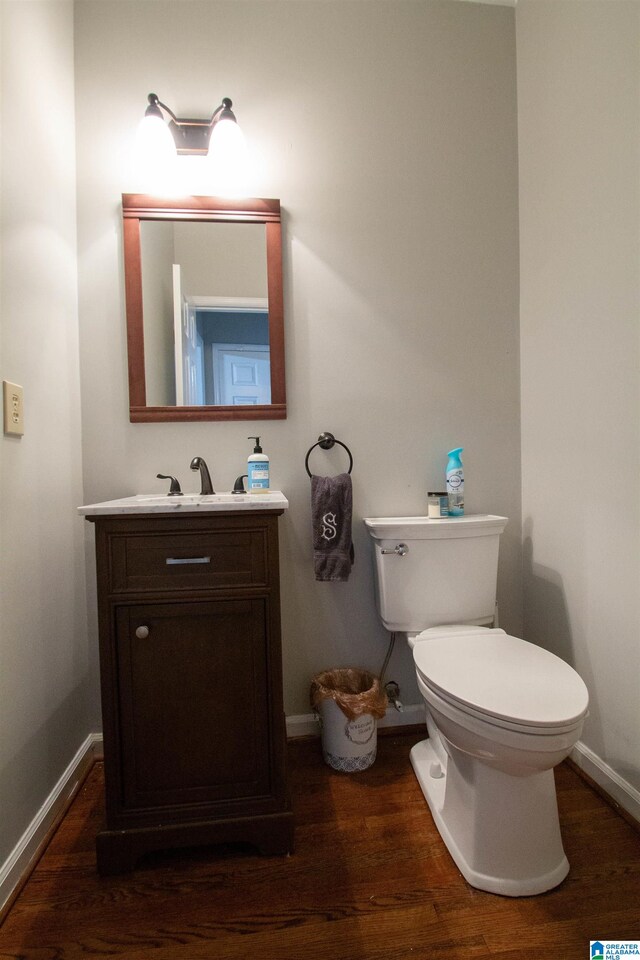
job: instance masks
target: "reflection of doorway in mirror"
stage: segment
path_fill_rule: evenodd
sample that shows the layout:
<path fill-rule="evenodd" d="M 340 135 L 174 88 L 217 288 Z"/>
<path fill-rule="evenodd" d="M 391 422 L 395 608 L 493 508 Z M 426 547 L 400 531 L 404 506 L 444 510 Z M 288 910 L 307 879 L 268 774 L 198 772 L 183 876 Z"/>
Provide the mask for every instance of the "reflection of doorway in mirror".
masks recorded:
<path fill-rule="evenodd" d="M 271 404 L 271 375 L 268 304 L 266 299 L 214 298 L 193 298 L 196 302 L 196 325 L 204 347 L 204 404 L 217 406 L 266 405 Z"/>
<path fill-rule="evenodd" d="M 218 405 L 243 405 L 266 404 L 271 403 L 269 347 L 258 344 L 214 344 L 212 348 L 214 391 L 214 403 Z"/>
<path fill-rule="evenodd" d="M 229 298 L 192 296 L 184 291 L 180 264 L 173 264 L 175 347 L 175 402 L 177 406 L 208 406 L 269 405 L 271 401 L 271 375 L 268 301 L 264 298 Z"/>

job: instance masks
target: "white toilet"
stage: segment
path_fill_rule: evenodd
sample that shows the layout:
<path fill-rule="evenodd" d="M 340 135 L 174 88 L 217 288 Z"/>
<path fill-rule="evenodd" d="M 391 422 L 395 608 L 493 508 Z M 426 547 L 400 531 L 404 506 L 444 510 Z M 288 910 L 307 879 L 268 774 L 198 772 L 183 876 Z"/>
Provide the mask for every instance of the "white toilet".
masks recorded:
<path fill-rule="evenodd" d="M 377 600 L 380 617 L 388 631 L 405 633 L 412 648 L 419 688 L 426 702 L 428 738 L 413 747 L 410 759 L 439 831 L 462 874 L 473 887 L 502 895 L 519 896 L 541 893 L 559 884 L 570 870 L 560 836 L 553 768 L 568 755 L 580 735 L 588 705 L 588 692 L 582 679 L 568 664 L 548 651 L 494 628 L 499 539 L 507 518 L 486 515 L 432 520 L 422 517 L 364 519 L 374 543 Z"/>

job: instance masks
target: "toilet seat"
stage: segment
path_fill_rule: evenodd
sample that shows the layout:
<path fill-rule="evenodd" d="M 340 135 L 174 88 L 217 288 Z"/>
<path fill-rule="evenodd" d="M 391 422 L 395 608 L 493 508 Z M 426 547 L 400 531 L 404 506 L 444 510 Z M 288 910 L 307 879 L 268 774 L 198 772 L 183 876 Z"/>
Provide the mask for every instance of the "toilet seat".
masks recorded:
<path fill-rule="evenodd" d="M 413 653 L 419 679 L 452 707 L 495 726 L 530 734 L 551 735 L 566 733 L 582 724 L 588 708 L 588 691 L 582 679 L 567 663 L 545 649 L 512 636 L 499 629 L 452 625 L 428 629 L 416 637 Z"/>

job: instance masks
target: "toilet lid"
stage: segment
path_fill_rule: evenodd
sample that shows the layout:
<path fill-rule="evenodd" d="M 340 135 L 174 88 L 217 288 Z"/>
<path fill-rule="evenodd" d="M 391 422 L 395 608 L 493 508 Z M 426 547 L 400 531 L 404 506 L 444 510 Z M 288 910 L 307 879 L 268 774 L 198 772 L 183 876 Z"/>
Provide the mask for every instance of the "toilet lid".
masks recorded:
<path fill-rule="evenodd" d="M 498 630 L 482 629 L 474 633 L 434 636 L 414 646 L 414 662 L 425 683 L 451 700 L 499 720 L 527 725 L 558 727 L 577 722 L 585 715 L 588 704 L 588 691 L 582 679 L 571 666 L 547 650 Z"/>

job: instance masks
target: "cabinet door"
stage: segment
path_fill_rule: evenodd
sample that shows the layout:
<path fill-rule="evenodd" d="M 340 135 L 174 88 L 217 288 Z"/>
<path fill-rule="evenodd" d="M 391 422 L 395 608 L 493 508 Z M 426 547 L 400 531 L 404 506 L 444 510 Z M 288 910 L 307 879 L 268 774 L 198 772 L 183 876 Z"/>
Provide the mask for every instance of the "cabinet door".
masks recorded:
<path fill-rule="evenodd" d="M 176 805 L 175 820 L 194 816 L 194 807 L 269 795 L 269 721 L 267 683 L 267 635 L 264 599 L 238 599 L 130 605 L 116 609 L 116 666 L 119 691 L 119 733 L 121 749 L 121 791 L 124 811 L 164 806 L 163 816 L 171 815 L 167 808 Z"/>

